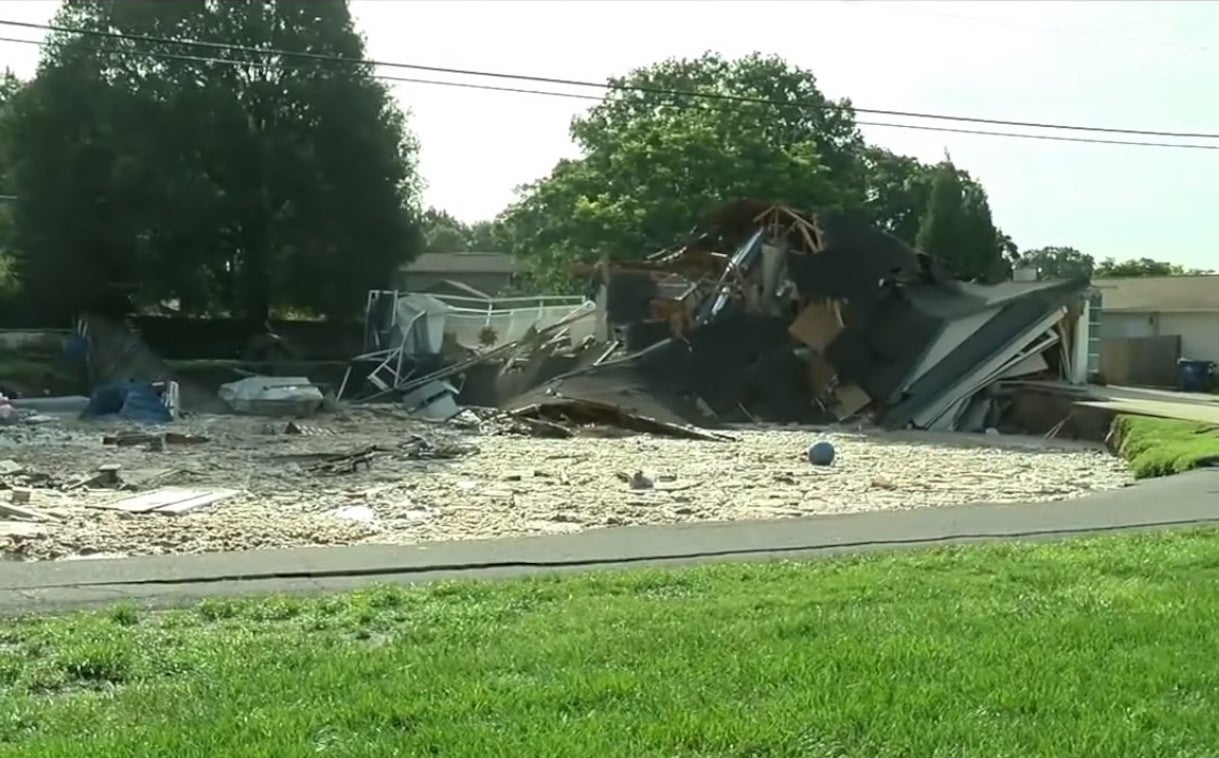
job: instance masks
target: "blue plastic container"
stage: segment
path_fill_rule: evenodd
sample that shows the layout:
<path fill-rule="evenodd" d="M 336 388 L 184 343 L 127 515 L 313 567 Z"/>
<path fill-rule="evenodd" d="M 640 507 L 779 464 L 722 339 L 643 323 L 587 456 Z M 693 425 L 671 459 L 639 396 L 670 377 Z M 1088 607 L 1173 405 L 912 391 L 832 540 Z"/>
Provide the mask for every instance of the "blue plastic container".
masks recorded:
<path fill-rule="evenodd" d="M 1216 361 L 1202 360 L 1179 359 L 1178 364 L 1178 378 L 1179 386 L 1182 391 L 1189 392 L 1209 393 L 1214 389 L 1216 382 Z"/>

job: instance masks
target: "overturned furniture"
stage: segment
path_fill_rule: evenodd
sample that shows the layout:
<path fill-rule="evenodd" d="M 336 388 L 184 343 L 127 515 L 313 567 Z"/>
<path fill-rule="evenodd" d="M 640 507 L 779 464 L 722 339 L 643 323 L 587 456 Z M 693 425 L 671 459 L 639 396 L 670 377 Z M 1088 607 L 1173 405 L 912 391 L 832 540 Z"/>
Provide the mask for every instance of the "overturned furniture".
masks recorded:
<path fill-rule="evenodd" d="M 266 416 L 303 417 L 313 415 L 323 404 L 324 396 L 320 389 L 306 377 L 287 377 L 253 376 L 222 385 L 217 395 L 232 411 L 239 414 Z"/>

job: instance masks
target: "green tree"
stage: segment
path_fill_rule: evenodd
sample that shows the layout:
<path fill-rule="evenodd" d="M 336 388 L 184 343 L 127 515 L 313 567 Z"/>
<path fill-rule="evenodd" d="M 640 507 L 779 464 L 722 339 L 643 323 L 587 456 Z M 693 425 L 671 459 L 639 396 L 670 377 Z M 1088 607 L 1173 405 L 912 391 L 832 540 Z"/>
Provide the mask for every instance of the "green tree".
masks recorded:
<path fill-rule="evenodd" d="M 1112 258 L 1104 258 L 1095 268 L 1094 276 L 1098 278 L 1105 277 L 1152 277 L 1212 274 L 1206 270 L 1187 268 L 1179 265 L 1147 258 L 1133 259 L 1119 262 Z"/>
<path fill-rule="evenodd" d="M 936 168 L 863 142 L 857 130 L 849 101 L 832 102 L 819 91 L 814 75 L 776 58 L 757 54 L 734 60 L 708 53 L 696 59 L 667 60 L 611 81 L 628 89 L 613 89 L 604 101 L 573 121 L 571 132 L 582 157 L 560 161 L 546 177 L 521 188 L 518 200 L 499 219 L 499 238 L 505 247 L 529 260 L 537 286 L 555 288 L 572 284 L 564 272 L 571 263 L 600 257 L 634 259 L 685 240 L 711 209 L 727 201 L 747 197 L 813 210 L 838 207 L 855 212 L 906 242 L 914 245 L 931 204 Z M 1015 258 L 1015 244 L 993 224 L 985 191 L 967 173 L 953 169 L 958 195 L 951 212 L 961 219 L 952 224 L 957 239 L 943 255 L 964 275 L 995 277 Z M 733 98 L 751 98 L 784 105 L 729 100 L 693 100 L 673 92 L 696 92 Z"/>
<path fill-rule="evenodd" d="M 429 252 L 447 253 L 469 251 L 469 234 L 467 226 L 443 210 L 429 208 L 423 215 L 421 223 L 424 240 L 424 250 Z"/>
<path fill-rule="evenodd" d="M 500 225 L 496 220 L 484 220 L 468 225 L 467 239 L 470 250 L 481 252 L 507 252 Z"/>
<path fill-rule="evenodd" d="M 186 57 L 179 45 L 59 33 L 46 46 L 36 79 L 17 97 L 5 154 L 18 195 L 16 238 L 31 299 L 59 318 L 85 305 L 102 284 L 127 284 L 140 305 L 177 297 L 186 310 L 234 312 L 260 324 L 274 307 L 338 315 L 356 312 L 366 288 L 386 285 L 396 267 L 420 250 L 416 144 L 391 96 L 366 64 L 334 64 L 231 50 Z M 256 48 L 362 58 L 363 45 L 343 0 L 182 0 L 172 3 L 143 0 L 75 0 L 62 6 L 58 26 L 148 36 L 213 40 Z"/>
<path fill-rule="evenodd" d="M 911 245 L 915 245 L 922 219 L 929 205 L 934 173 L 932 168 L 911 157 L 898 155 L 880 147 L 869 147 L 864 151 L 865 171 L 865 205 L 869 220 L 881 229 Z"/>
<path fill-rule="evenodd" d="M 482 221 L 469 224 L 462 222 L 443 210 L 429 208 L 422 216 L 422 225 L 426 251 L 443 253 L 460 252 L 505 252 L 498 224 L 494 221 Z"/>
<path fill-rule="evenodd" d="M 948 264 L 959 278 L 993 280 L 1003 277 L 1010 265 L 1006 257 L 1013 253 L 1014 245 L 993 223 L 987 195 L 981 186 L 947 159 L 934 167 L 926 211 L 921 219 L 915 242 L 916 247 Z"/>
<path fill-rule="evenodd" d="M 563 280 L 562 266 L 576 260 L 590 261 L 604 254 L 614 258 L 637 258 L 681 241 L 717 204 L 742 197 L 779 201 L 807 209 L 830 206 L 861 207 L 864 199 L 862 145 L 848 101 L 833 103 L 818 90 L 814 76 L 775 57 L 752 55 L 734 61 L 709 53 L 695 59 L 669 60 L 633 71 L 612 83 L 638 89 L 613 91 L 590 112 L 573 120 L 571 135 L 583 153 L 580 159 L 560 161 L 548 176 L 523 188 L 520 199 L 504 216 L 504 233 L 511 249 L 528 256 L 538 270 L 549 273 L 552 284 Z M 694 101 L 667 93 L 686 91 L 804 104 L 792 107 L 725 101 Z"/>
<path fill-rule="evenodd" d="M 1035 268 L 1039 279 L 1052 279 L 1082 277 L 1092 277 L 1095 266 L 1092 256 L 1082 253 L 1073 247 L 1049 246 L 1025 251 L 1019 259 L 1019 266 Z"/>
<path fill-rule="evenodd" d="M 964 190 L 960 175 L 952 164 L 946 161 L 935 168 L 926 210 L 921 219 L 915 245 L 923 251 L 943 260 L 955 263 L 958 256 L 964 223 Z"/>
<path fill-rule="evenodd" d="M 16 259 L 13 253 L 13 236 L 14 190 L 3 160 L 3 149 L 9 116 L 11 110 L 10 105 L 24 84 L 7 68 L 0 76 L 0 296 L 4 301 L 0 311 L 7 314 L 11 309 L 11 301 L 19 288 Z"/>

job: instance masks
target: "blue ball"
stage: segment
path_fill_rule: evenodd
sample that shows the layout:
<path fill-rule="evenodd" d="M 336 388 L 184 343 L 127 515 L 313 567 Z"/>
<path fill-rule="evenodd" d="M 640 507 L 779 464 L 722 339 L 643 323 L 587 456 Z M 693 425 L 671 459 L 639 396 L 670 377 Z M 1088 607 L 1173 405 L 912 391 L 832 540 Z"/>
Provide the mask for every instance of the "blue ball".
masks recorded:
<path fill-rule="evenodd" d="M 807 451 L 807 456 L 810 463 L 816 466 L 828 466 L 833 463 L 835 456 L 835 448 L 830 442 L 824 441 L 819 441 L 812 444 Z"/>

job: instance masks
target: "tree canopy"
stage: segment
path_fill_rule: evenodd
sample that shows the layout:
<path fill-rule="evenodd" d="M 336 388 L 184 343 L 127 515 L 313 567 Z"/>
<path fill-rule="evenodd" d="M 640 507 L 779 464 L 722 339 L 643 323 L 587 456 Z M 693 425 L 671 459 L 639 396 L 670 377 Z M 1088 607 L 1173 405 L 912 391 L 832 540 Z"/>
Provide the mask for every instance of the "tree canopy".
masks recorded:
<path fill-rule="evenodd" d="M 344 0 L 75 0 L 64 4 L 56 21 L 59 26 L 137 36 L 215 40 L 255 50 L 194 51 L 166 42 L 70 33 L 52 34 L 32 82 L 0 78 L 0 193 L 19 200 L 0 203 L 0 295 L 21 284 L 26 303 L 48 323 L 88 308 L 156 305 L 172 300 L 187 314 L 235 314 L 260 323 L 275 308 L 337 315 L 355 312 L 367 289 L 388 284 L 396 267 L 420 252 L 511 251 L 533 264 L 533 285 L 554 290 L 569 285 L 569 264 L 602 258 L 631 259 L 683 242 L 716 206 L 743 196 L 813 210 L 840 208 L 943 260 L 961 278 L 996 279 L 1017 259 L 1017 246 L 994 222 L 985 188 L 948 157 L 933 166 L 867 143 L 859 132 L 850 101 L 825 97 L 811 72 L 759 53 L 732 60 L 713 53 L 641 67 L 612 82 L 607 97 L 570 124 L 581 157 L 559 161 L 546 176 L 520 188 L 518 199 L 494 221 L 467 223 L 440 209 L 421 211 L 416 142 L 403 115 L 369 66 L 265 53 L 274 49 L 362 59 L 364 50 Z M 1189 270 L 1153 260 L 1099 261 L 1068 246 L 1028 250 L 1020 260 L 1048 278 L 1090 272 L 1098 276 L 1175 275 Z"/>
<path fill-rule="evenodd" d="M 186 56 L 180 45 L 56 32 L 46 44 L 36 78 L 12 99 L 0 153 L 15 192 L 14 239 L 28 299 L 48 318 L 60 319 L 79 309 L 113 300 L 115 285 L 139 305 L 176 299 L 186 312 L 229 312 L 260 322 L 276 307 L 330 314 L 354 313 L 368 288 L 387 284 L 394 269 L 419 251 L 417 145 L 393 99 L 368 65 L 331 63 L 233 50 Z M 157 37 L 217 40 L 233 45 L 361 58 L 364 51 L 344 0 L 259 0 L 225 1 L 79 0 L 64 4 L 55 23 L 65 27 Z"/>
<path fill-rule="evenodd" d="M 778 58 L 754 55 L 733 62 L 710 52 L 694 60 L 670 60 L 631 72 L 611 85 L 633 89 L 613 89 L 602 102 L 572 122 L 571 135 L 584 157 L 560 162 L 547 177 L 523 188 L 521 198 L 504 216 L 511 245 L 545 268 L 606 255 L 612 258 L 634 258 L 678 242 L 717 204 L 740 197 L 776 198 L 800 207 L 859 204 L 862 199 L 861 171 L 856 156 L 862 145 L 848 102 L 832 103 L 819 92 L 812 74 L 791 67 Z M 724 100 L 697 102 L 666 92 L 691 91 L 727 96 L 808 103 L 808 107 L 784 107 Z"/>
<path fill-rule="evenodd" d="M 1207 274 L 1211 272 L 1147 258 L 1132 259 L 1124 261 L 1118 261 L 1113 258 L 1106 258 L 1096 265 L 1094 276 L 1099 277 L 1144 277 L 1167 276 L 1196 275 Z"/>
<path fill-rule="evenodd" d="M 13 217 L 14 207 L 12 199 L 16 194 L 3 161 L 3 155 L 0 154 L 0 297 L 4 297 L 5 307 L 0 307 L 0 314 L 7 315 L 8 307 L 13 296 L 18 291 L 19 281 L 17 273 L 17 262 L 13 250 Z M 6 69 L 0 76 L 0 135 L 4 134 L 11 110 L 11 104 L 23 85 L 11 71 Z"/>
<path fill-rule="evenodd" d="M 999 267 L 1003 260 L 1003 241 L 993 223 L 986 194 L 976 183 L 970 181 L 947 159 L 933 169 L 930 190 L 926 209 L 921 219 L 915 242 L 917 248 L 949 264 L 957 276 L 973 279 L 999 278 Z"/>
<path fill-rule="evenodd" d="M 1018 266 L 1034 268 L 1039 279 L 1073 278 L 1082 276 L 1091 277 L 1096 266 L 1092 256 L 1082 253 L 1073 247 L 1057 246 L 1048 246 L 1023 252 L 1018 262 Z"/>
<path fill-rule="evenodd" d="M 506 243 L 556 282 L 565 263 L 602 257 L 636 258 L 680 242 L 717 205 L 744 196 L 809 209 L 839 208 L 857 213 L 909 243 L 914 243 L 930 202 L 936 169 L 865 143 L 857 129 L 850 101 L 832 101 L 821 93 L 813 74 L 775 57 L 756 54 L 732 60 L 710 52 L 696 59 L 673 59 L 633 71 L 614 81 L 605 100 L 572 122 L 571 134 L 583 157 L 560 161 L 547 177 L 521 188 L 520 199 L 503 215 Z M 941 207 L 940 214 L 957 213 L 963 219 L 948 245 L 938 251 L 966 276 L 985 275 L 1003 255 L 1005 237 L 994 228 L 984 190 L 964 172 L 952 168 L 961 193 L 956 211 Z M 693 100 L 679 92 L 695 92 L 722 98 Z M 964 239 L 972 241 L 967 253 L 953 246 Z"/>
<path fill-rule="evenodd" d="M 1185 267 L 1180 265 L 1148 258 L 1142 258 L 1119 261 L 1112 257 L 1106 258 L 1097 263 L 1093 257 L 1072 247 L 1062 246 L 1049 246 L 1025 251 L 1020 257 L 1018 266 L 1035 268 L 1039 279 L 1071 278 L 1081 276 L 1099 278 L 1197 275 L 1212 273 L 1207 271 Z"/>
<path fill-rule="evenodd" d="M 429 208 L 422 216 L 422 227 L 425 251 L 442 253 L 463 252 L 504 252 L 502 242 L 499 238 L 499 226 L 495 221 L 489 220 L 481 221 L 470 224 L 460 221 L 444 210 Z"/>

